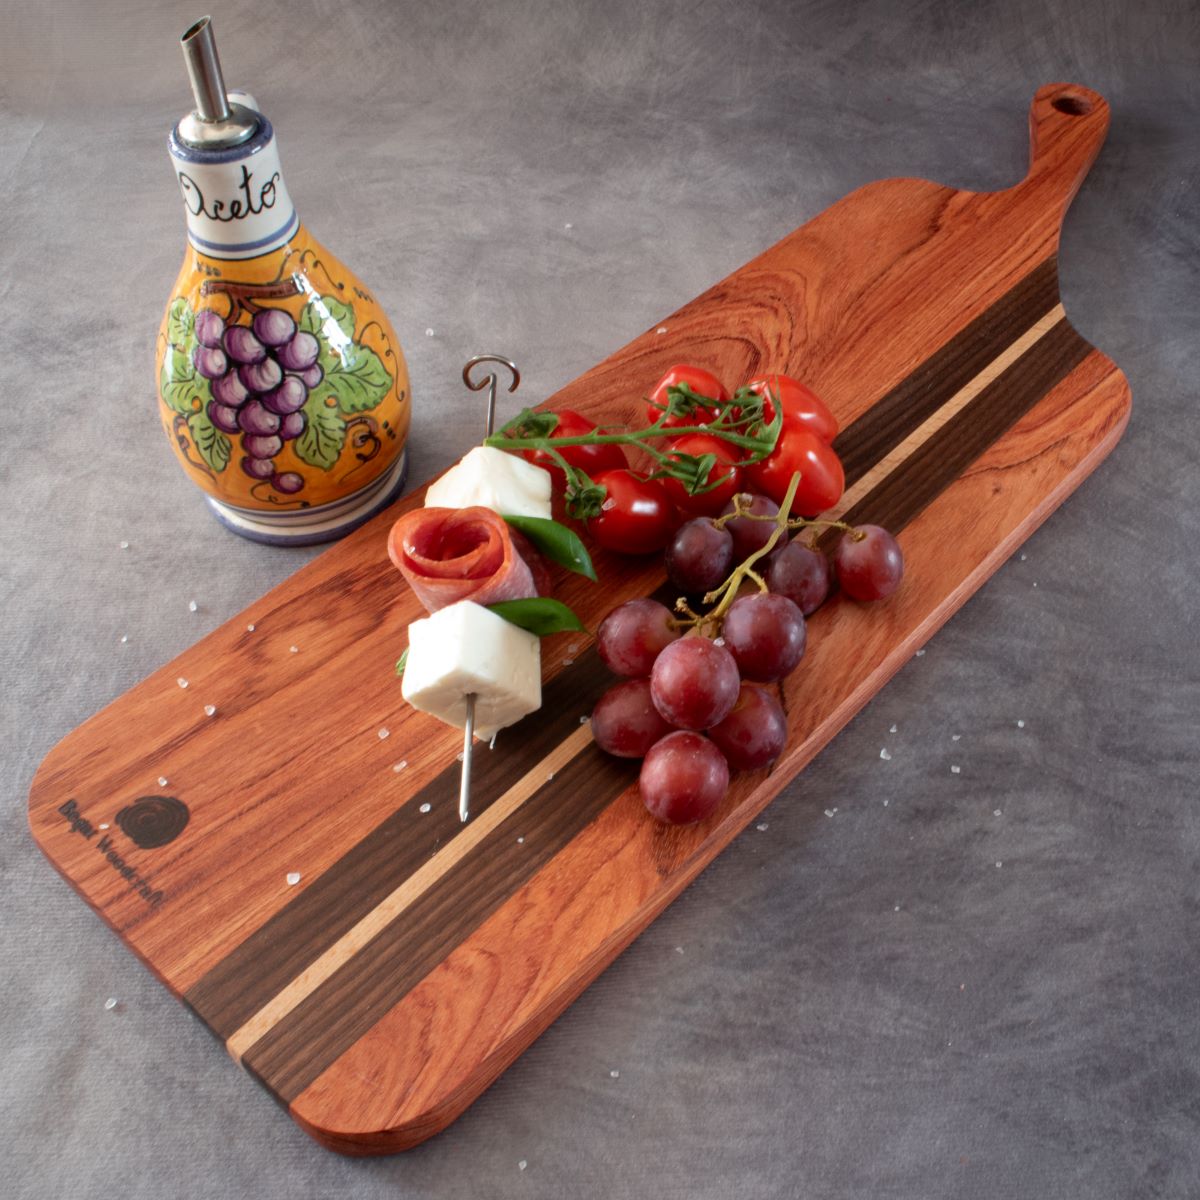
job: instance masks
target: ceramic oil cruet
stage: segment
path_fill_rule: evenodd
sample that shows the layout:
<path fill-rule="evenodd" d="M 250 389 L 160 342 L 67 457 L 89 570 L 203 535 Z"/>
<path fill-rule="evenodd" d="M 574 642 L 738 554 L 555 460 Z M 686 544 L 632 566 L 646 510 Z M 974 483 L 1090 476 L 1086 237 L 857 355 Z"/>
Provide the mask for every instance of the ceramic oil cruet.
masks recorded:
<path fill-rule="evenodd" d="M 186 216 L 188 246 L 159 331 L 156 365 L 160 416 L 178 459 L 223 524 L 242 536 L 269 543 L 312 543 L 339 537 L 391 501 L 403 487 L 410 412 L 409 376 L 398 338 L 368 287 L 305 230 L 282 175 L 274 130 L 249 94 L 225 90 L 209 17 L 190 27 L 181 40 L 197 108 L 172 129 L 169 148 Z"/>

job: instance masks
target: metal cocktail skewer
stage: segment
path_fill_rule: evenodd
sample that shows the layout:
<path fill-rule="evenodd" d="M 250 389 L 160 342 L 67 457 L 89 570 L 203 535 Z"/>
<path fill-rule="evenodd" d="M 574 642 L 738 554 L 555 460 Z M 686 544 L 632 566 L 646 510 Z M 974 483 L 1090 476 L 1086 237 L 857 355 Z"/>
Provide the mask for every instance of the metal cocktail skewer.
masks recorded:
<path fill-rule="evenodd" d="M 463 367 L 462 377 L 465 384 L 471 391 L 479 391 L 486 387 L 488 391 L 485 427 L 487 437 L 491 437 L 494 428 L 497 378 L 494 371 L 479 380 L 472 380 L 471 369 L 478 364 L 486 362 L 499 364 L 508 367 L 512 377 L 508 390 L 511 394 L 520 384 L 520 373 L 514 362 L 502 356 L 483 354 L 472 357 Z M 460 822 L 465 823 L 469 818 L 469 808 L 475 720 L 476 693 L 468 693 L 466 697 L 466 718 L 460 780 L 459 807 Z"/>

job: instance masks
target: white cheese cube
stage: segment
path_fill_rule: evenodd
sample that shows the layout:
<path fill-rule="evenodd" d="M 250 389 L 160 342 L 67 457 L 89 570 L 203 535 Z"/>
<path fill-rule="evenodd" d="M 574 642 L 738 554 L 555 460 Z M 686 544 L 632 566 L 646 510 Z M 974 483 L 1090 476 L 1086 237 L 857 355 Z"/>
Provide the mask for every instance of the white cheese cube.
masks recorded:
<path fill-rule="evenodd" d="M 499 729 L 512 724 L 541 706 L 540 639 L 472 601 L 459 601 L 409 625 L 409 655 L 402 679 L 402 695 L 412 706 L 460 729 L 466 725 L 466 694 L 476 694 L 475 731 L 480 739 L 489 739 Z"/>
<path fill-rule="evenodd" d="M 548 471 L 517 456 L 495 448 L 479 446 L 473 449 L 458 463 L 427 488 L 424 506 L 454 508 L 481 506 L 505 515 L 551 518 L 551 477 Z"/>

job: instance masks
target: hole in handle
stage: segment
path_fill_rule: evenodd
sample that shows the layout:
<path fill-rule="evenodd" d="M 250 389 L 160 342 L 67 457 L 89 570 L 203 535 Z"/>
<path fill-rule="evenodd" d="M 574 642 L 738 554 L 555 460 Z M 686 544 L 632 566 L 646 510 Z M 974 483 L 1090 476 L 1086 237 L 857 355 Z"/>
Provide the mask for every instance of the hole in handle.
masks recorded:
<path fill-rule="evenodd" d="M 1053 109 L 1070 116 L 1081 116 L 1086 115 L 1092 111 L 1093 105 L 1091 101 L 1085 97 L 1069 94 L 1056 96 L 1051 102 Z"/>

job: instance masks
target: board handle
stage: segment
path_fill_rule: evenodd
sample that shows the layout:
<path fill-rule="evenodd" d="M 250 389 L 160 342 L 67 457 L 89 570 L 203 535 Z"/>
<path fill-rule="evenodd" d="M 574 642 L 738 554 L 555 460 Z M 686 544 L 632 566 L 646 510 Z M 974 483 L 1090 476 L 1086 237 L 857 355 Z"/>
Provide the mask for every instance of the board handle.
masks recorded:
<path fill-rule="evenodd" d="M 1071 82 L 1044 85 L 1036 93 L 1030 108 L 1030 167 L 1024 183 L 1035 183 L 1056 193 L 1059 199 L 1059 215 L 1065 212 L 1096 157 L 1105 139 L 1110 121 L 1110 107 L 1099 93 Z"/>

